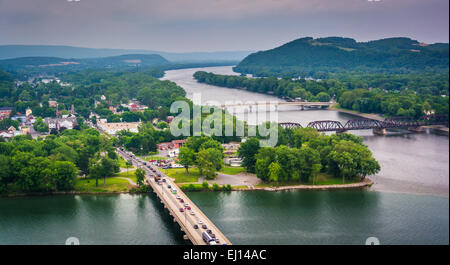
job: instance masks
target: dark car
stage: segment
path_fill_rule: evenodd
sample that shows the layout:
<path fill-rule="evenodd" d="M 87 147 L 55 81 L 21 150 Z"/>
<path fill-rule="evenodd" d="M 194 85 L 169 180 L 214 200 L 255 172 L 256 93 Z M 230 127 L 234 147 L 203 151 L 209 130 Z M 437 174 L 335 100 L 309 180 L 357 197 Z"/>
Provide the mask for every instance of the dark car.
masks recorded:
<path fill-rule="evenodd" d="M 166 182 L 166 179 L 161 180 L 164 182 Z"/>
<path fill-rule="evenodd" d="M 209 235 L 213 238 L 217 238 L 216 237 L 214 233 L 212 233 Z"/>
<path fill-rule="evenodd" d="M 171 185 L 168 185 L 168 189 L 171 189 Z"/>
<path fill-rule="evenodd" d="M 203 229 L 207 229 L 207 227 L 204 223 L 202 226 Z"/>
<path fill-rule="evenodd" d="M 189 206 L 186 207 L 187 210 L 191 210 L 191 207 Z"/>
<path fill-rule="evenodd" d="M 198 229 L 198 225 L 195 224 L 193 227 L 194 229 Z"/>
<path fill-rule="evenodd" d="M 184 208 L 180 208 L 179 210 L 180 212 L 184 212 Z"/>
<path fill-rule="evenodd" d="M 206 232 L 209 234 L 213 233 L 212 232 L 209 228 Z"/>
<path fill-rule="evenodd" d="M 184 203 L 184 200 L 182 199 L 180 199 L 180 203 Z"/>

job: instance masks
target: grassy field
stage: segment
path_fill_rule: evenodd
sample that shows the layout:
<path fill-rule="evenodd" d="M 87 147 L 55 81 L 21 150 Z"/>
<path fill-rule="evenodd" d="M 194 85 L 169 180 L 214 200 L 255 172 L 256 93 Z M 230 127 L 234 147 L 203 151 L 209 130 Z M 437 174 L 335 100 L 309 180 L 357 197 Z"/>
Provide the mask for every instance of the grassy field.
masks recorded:
<path fill-rule="evenodd" d="M 122 177 L 131 179 L 132 181 L 136 183 L 136 178 L 135 174 L 136 170 L 130 170 L 127 172 L 123 172 L 116 174 L 116 177 Z"/>
<path fill-rule="evenodd" d="M 175 183 L 182 183 L 197 182 L 200 175 L 198 168 L 189 168 L 189 174 L 186 173 L 186 169 L 184 168 L 173 168 L 169 169 L 162 169 L 163 173 L 165 173 L 170 177 L 175 179 Z"/>
<path fill-rule="evenodd" d="M 230 175 L 236 175 L 243 172 L 246 172 L 244 167 L 239 167 L 225 166 L 218 172 Z"/>
<path fill-rule="evenodd" d="M 127 180 L 114 177 L 110 178 L 106 178 L 106 187 L 103 186 L 103 179 L 99 179 L 97 188 L 95 184 L 97 180 L 89 178 L 87 179 L 78 179 L 75 185 L 75 191 L 84 192 L 96 193 L 115 192 L 127 192 L 132 186 Z"/>
<path fill-rule="evenodd" d="M 132 166 L 127 166 L 126 162 L 123 158 L 119 156 L 119 157 L 118 161 L 121 168 L 132 168 Z"/>
<path fill-rule="evenodd" d="M 342 184 L 342 178 L 337 178 L 333 177 L 328 174 L 324 173 L 319 173 L 316 177 L 314 185 L 335 185 Z M 313 183 L 312 178 L 309 182 L 305 183 L 297 182 L 298 181 L 293 181 L 274 183 L 269 183 L 263 182 L 255 186 L 258 187 L 280 187 L 285 186 L 306 185 L 313 185 Z M 345 179 L 345 184 L 357 183 L 360 182 L 360 179 Z"/>
<path fill-rule="evenodd" d="M 106 178 L 106 187 L 103 186 L 103 179 L 98 179 L 98 187 L 95 186 L 96 180 L 92 178 L 86 178 L 77 179 L 75 186 L 75 191 L 86 192 L 98 193 L 111 192 L 125 192 L 129 190 L 132 186 L 128 180 L 121 178 L 128 178 L 135 183 L 137 182 L 135 174 L 135 170 L 129 170 L 129 172 L 122 172 L 117 174 L 113 177 Z"/>

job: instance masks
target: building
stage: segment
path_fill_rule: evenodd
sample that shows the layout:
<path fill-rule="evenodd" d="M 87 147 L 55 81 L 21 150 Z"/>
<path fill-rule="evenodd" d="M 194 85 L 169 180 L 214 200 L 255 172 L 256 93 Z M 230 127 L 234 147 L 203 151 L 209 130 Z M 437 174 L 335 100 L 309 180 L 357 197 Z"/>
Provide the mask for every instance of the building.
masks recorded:
<path fill-rule="evenodd" d="M 101 120 L 97 122 L 97 127 L 101 130 L 109 134 L 113 135 L 117 134 L 117 132 L 124 130 L 125 130 L 136 133 L 138 132 L 138 128 L 141 123 L 142 122 L 126 122 L 108 123 L 103 120 Z"/>
<path fill-rule="evenodd" d="M 224 154 L 233 154 L 237 153 L 238 150 L 240 146 L 240 143 L 238 142 L 229 142 L 231 143 L 223 144 L 222 145 L 223 149 L 224 147 Z"/>
<path fill-rule="evenodd" d="M 187 140 L 174 140 L 171 142 L 167 142 L 161 143 L 157 145 L 158 150 L 169 150 L 182 148 L 186 141 Z M 178 153 L 179 152 L 175 153 L 178 154 Z"/>
<path fill-rule="evenodd" d="M 27 120 L 27 116 L 23 114 L 19 113 L 18 113 L 10 118 L 13 120 L 19 121 L 21 124 L 25 124 Z"/>
<path fill-rule="evenodd" d="M 44 123 L 48 125 L 49 129 L 50 130 L 55 129 L 59 131 L 62 128 L 68 129 L 72 129 L 77 125 L 77 121 L 76 117 L 72 116 L 71 117 L 63 118 L 44 118 Z"/>
<path fill-rule="evenodd" d="M 13 109 L 12 107 L 0 107 L 0 120 L 4 118 L 8 118 L 10 115 Z"/>
<path fill-rule="evenodd" d="M 49 100 L 48 103 L 49 103 L 49 107 L 56 108 L 58 105 L 57 101 Z"/>
<path fill-rule="evenodd" d="M 0 131 L 0 137 L 2 137 L 6 139 L 9 139 L 19 135 L 22 135 L 22 131 L 16 129 L 15 127 L 11 126 L 8 130 L 2 131 Z"/>

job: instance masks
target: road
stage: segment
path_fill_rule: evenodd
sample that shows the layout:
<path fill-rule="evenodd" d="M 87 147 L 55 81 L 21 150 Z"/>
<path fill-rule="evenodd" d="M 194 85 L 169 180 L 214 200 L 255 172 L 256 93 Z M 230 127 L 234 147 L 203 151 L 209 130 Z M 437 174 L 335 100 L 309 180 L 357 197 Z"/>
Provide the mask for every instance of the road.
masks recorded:
<path fill-rule="evenodd" d="M 116 152 L 126 160 L 131 160 L 133 164 L 137 167 L 143 168 L 146 172 L 146 182 L 151 185 L 153 189 L 157 194 L 161 201 L 181 227 L 191 241 L 195 245 L 206 245 L 202 237 L 202 233 L 210 230 L 219 240 L 219 244 L 224 244 L 231 245 L 231 243 L 213 223 L 208 218 L 179 188 L 173 181 L 173 180 L 165 175 L 156 167 L 147 163 L 147 165 L 143 164 L 145 161 L 133 155 L 116 148 Z M 161 184 L 157 184 L 154 179 L 154 174 L 159 174 L 166 182 L 161 181 Z M 168 186 L 175 187 L 177 190 L 177 194 L 172 193 Z M 185 202 L 181 203 L 179 199 L 176 198 L 178 194 Z M 194 213 L 193 215 L 186 208 L 188 205 Z M 195 224 L 199 227 L 197 229 L 193 228 Z M 202 224 L 206 225 L 206 228 L 202 228 Z M 151 172 L 153 168 L 156 172 Z M 183 208 L 183 213 L 179 210 Z M 185 207 L 184 203 L 188 203 Z M 200 224 L 200 220 L 203 222 Z"/>

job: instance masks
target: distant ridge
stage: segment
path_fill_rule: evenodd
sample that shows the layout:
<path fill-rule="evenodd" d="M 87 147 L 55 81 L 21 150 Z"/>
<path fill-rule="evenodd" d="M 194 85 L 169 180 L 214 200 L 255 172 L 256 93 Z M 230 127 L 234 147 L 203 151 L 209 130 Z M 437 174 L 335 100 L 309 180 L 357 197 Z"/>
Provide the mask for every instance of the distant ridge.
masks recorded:
<path fill-rule="evenodd" d="M 250 51 L 229 51 L 207 52 L 199 52 L 177 53 L 147 50 L 119 49 L 88 48 L 71 46 L 53 45 L 0 45 L 0 59 L 9 59 L 21 57 L 49 57 L 72 58 L 80 59 L 116 56 L 128 54 L 158 54 L 170 61 L 177 62 L 213 61 L 239 61 L 252 52 Z"/>
<path fill-rule="evenodd" d="M 349 71 L 372 72 L 393 72 L 397 73 L 442 70 L 448 70 L 449 64 L 449 43 L 424 44 L 412 39 L 403 37 L 382 39 L 366 42 L 357 42 L 353 39 L 338 37 L 319 38 L 305 37 L 287 43 L 279 47 L 270 50 L 253 53 L 248 56 L 233 69 L 238 72 L 260 76 L 276 75 L 281 76 L 288 76 L 309 75 L 319 72 L 345 72 Z"/>
<path fill-rule="evenodd" d="M 126 67 L 145 66 L 161 66 L 169 64 L 171 63 L 161 56 L 156 54 L 127 54 L 125 55 L 113 56 L 97 58 L 87 58 L 83 59 L 51 57 L 22 57 L 10 59 L 0 60 L 0 68 L 6 70 L 14 71 L 22 69 L 35 70 L 41 70 L 45 71 L 49 69 L 71 70 L 93 68 L 109 68 Z"/>

